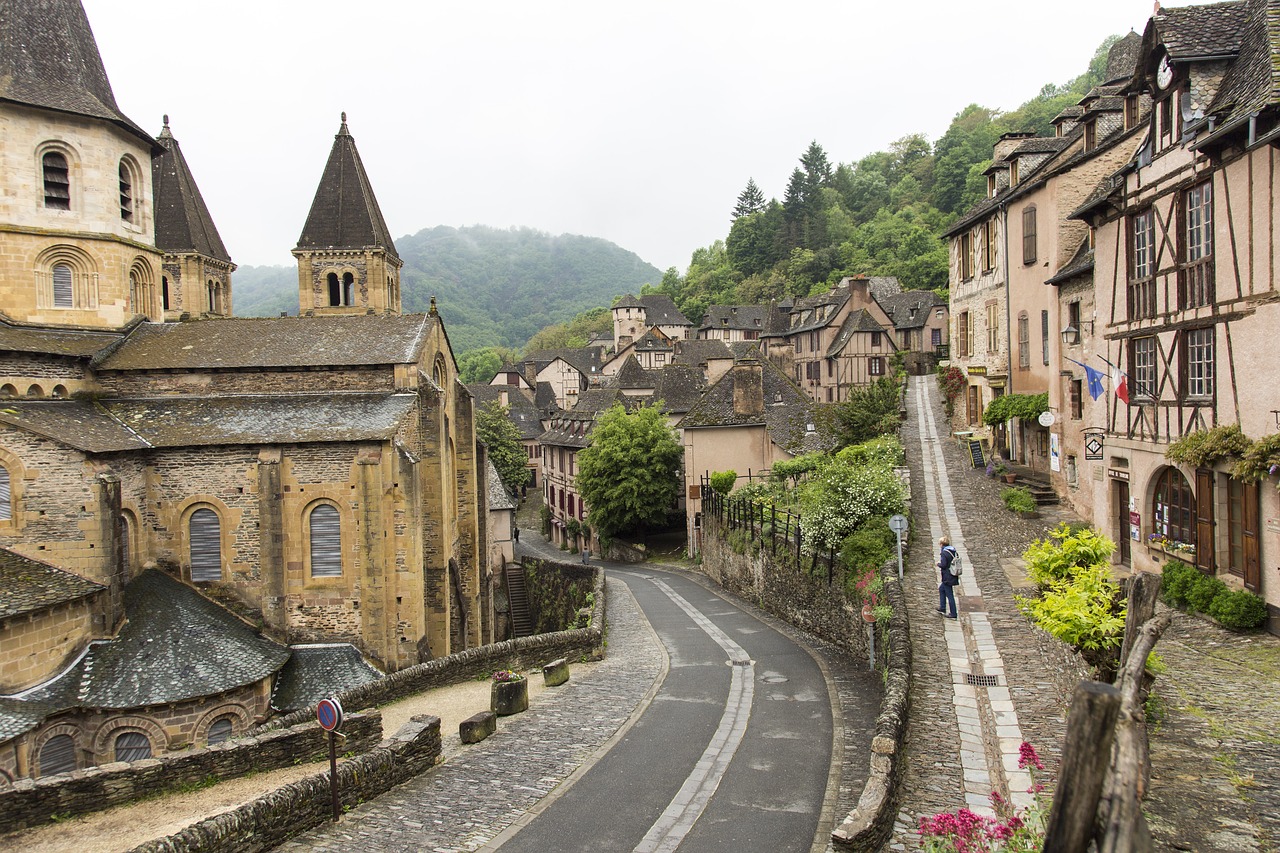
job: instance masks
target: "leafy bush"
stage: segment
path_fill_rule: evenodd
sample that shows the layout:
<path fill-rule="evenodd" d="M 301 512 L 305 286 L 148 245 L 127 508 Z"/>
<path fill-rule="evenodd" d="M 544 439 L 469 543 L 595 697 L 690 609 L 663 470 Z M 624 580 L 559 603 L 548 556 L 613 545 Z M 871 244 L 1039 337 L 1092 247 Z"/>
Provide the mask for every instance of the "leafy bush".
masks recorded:
<path fill-rule="evenodd" d="M 1260 481 L 1269 475 L 1280 472 L 1280 433 L 1265 436 L 1252 443 L 1244 452 L 1232 471 L 1232 476 L 1252 482 Z"/>
<path fill-rule="evenodd" d="M 1209 466 L 1220 459 L 1230 456 L 1243 456 L 1249 449 L 1252 443 L 1243 433 L 1238 424 L 1226 424 L 1206 430 L 1195 431 L 1170 444 L 1165 453 L 1166 458 L 1178 463 L 1198 467 Z"/>
<path fill-rule="evenodd" d="M 1179 608 L 1186 608 L 1188 600 L 1188 592 L 1200 574 L 1200 572 L 1187 564 L 1179 561 L 1170 561 L 1165 564 L 1162 575 L 1161 588 L 1161 595 L 1166 604 Z"/>
<path fill-rule="evenodd" d="M 774 463 L 771 469 L 771 478 L 780 483 L 790 480 L 797 483 L 802 476 L 815 470 L 827 461 L 826 455 L 821 453 L 811 453 L 801 455 L 789 460 L 784 460 Z"/>
<path fill-rule="evenodd" d="M 869 570 L 875 571 L 896 554 L 896 537 L 889 528 L 886 517 L 878 517 L 870 520 L 844 539 L 840 553 L 840 560 L 847 569 L 851 578 L 859 577 Z"/>
<path fill-rule="evenodd" d="M 1046 586 L 1051 582 L 1069 579 L 1079 568 L 1107 565 L 1116 545 L 1107 537 L 1099 534 L 1091 528 L 1073 529 L 1065 524 L 1060 524 L 1046 539 L 1033 542 L 1023 554 L 1030 579 L 1039 586 Z"/>
<path fill-rule="evenodd" d="M 836 459 L 847 464 L 874 464 L 892 468 L 901 464 L 904 457 L 904 449 L 897 436 L 887 435 L 843 448 L 836 455 Z"/>
<path fill-rule="evenodd" d="M 1206 575 L 1194 569 L 1196 576 L 1187 592 L 1187 605 L 1188 609 L 1196 612 L 1209 613 L 1210 606 L 1219 595 L 1225 594 L 1228 590 L 1225 584 L 1217 578 Z"/>
<path fill-rule="evenodd" d="M 963 370 L 954 366 L 944 367 L 940 365 L 937 369 L 937 379 L 939 387 L 944 396 L 946 413 L 949 418 L 953 415 L 955 400 L 964 392 L 967 386 L 967 378 Z"/>
<path fill-rule="evenodd" d="M 983 413 L 983 423 L 993 426 L 1015 418 L 1025 421 L 1033 421 L 1049 409 L 1047 393 L 1035 395 L 1006 394 L 995 398 L 986 408 Z"/>
<path fill-rule="evenodd" d="M 1078 649 L 1089 663 L 1104 669 L 1114 667 L 1113 657 L 1122 640 L 1127 603 L 1119 597 L 1119 586 L 1111 579 L 1109 568 L 1104 564 L 1075 568 L 1070 579 L 1050 581 L 1044 594 L 1037 598 L 1018 597 L 1018 606 L 1043 629 Z"/>
<path fill-rule="evenodd" d="M 713 472 L 710 476 L 710 486 L 716 492 L 722 495 L 728 495 L 732 490 L 737 480 L 737 473 L 733 470 L 725 470 L 727 471 Z"/>
<path fill-rule="evenodd" d="M 1000 496 L 1006 507 L 1012 512 L 1035 512 L 1038 505 L 1030 491 L 1022 486 L 1002 489 Z"/>
<path fill-rule="evenodd" d="M 856 386 L 850 389 L 848 398 L 845 402 L 834 404 L 836 434 L 841 445 L 857 444 L 896 431 L 900 422 L 900 383 L 893 378 L 882 377 L 865 386 Z"/>
<path fill-rule="evenodd" d="M 1226 590 L 1217 595 L 1209 605 L 1208 613 L 1225 627 L 1232 630 L 1242 631 L 1257 628 L 1267 620 L 1268 612 L 1264 599 L 1246 590 Z"/>
<path fill-rule="evenodd" d="M 800 487 L 800 501 L 804 518 L 803 537 L 805 547 L 811 551 L 824 551 L 831 546 L 840 546 L 846 538 L 873 517 L 890 515 L 901 512 L 906 504 L 902 483 L 892 469 L 871 465 L 851 465 L 835 463 L 825 467 L 813 478 Z"/>

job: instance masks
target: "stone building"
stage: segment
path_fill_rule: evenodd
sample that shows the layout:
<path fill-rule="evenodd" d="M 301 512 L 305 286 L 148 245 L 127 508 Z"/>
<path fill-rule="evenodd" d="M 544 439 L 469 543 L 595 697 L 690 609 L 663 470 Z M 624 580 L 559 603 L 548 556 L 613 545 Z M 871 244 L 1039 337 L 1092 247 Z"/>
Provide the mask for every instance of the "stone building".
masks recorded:
<path fill-rule="evenodd" d="M 707 340 L 721 340 L 727 342 L 758 340 L 767 327 L 769 310 L 768 306 L 754 305 L 711 305 L 707 310 L 702 323 L 697 332 L 697 338 Z"/>
<path fill-rule="evenodd" d="M 693 325 L 665 294 L 648 294 L 638 298 L 627 293 L 617 301 L 612 309 L 614 321 L 614 338 L 616 350 L 620 350 L 655 326 L 670 340 L 686 340 L 695 336 Z"/>
<path fill-rule="evenodd" d="M 1086 454 L 1067 497 L 1090 510 L 1093 522 L 1121 543 L 1116 559 L 1136 570 L 1157 569 L 1172 558 L 1188 562 L 1232 585 L 1259 592 L 1267 600 L 1273 632 L 1280 624 L 1280 582 L 1271 572 L 1280 554 L 1280 501 L 1275 473 L 1264 468 L 1247 477 L 1233 476 L 1234 456 L 1209 459 L 1198 465 L 1176 464 L 1165 456 L 1171 444 L 1192 433 L 1235 424 L 1251 439 L 1274 439 L 1280 427 L 1273 377 L 1277 366 L 1274 339 L 1279 317 L 1275 258 L 1280 235 L 1274 200 L 1280 177 L 1280 92 L 1273 69 L 1280 66 L 1280 32 L 1275 1 L 1240 1 L 1158 10 L 1145 27 L 1133 72 L 1121 95 L 1153 101 L 1137 154 L 1073 213 L 1096 230 L 1092 264 L 1092 312 L 1085 297 L 1069 314 L 1086 363 L 1112 376 L 1099 400 L 1087 402 L 1083 422 L 1094 430 L 1096 448 Z M 1071 304 L 1077 279 L 1062 279 L 1062 302 Z M 1084 276 L 1087 257 L 1076 266 Z"/>
<path fill-rule="evenodd" d="M 463 389 L 439 314 L 401 315 L 398 256 L 344 119 L 296 249 L 303 317 L 230 318 L 232 263 L 167 122 L 157 141 L 119 112 L 83 9 L 76 0 L 47 0 L 8 6 L 0 30 L 0 155 L 0 305 L 0 483 L 0 571 L 7 576 L 0 612 L 0 755 L 0 785 L 6 779 L 171 749 L 241 731 L 271 713 L 272 684 L 292 659 L 288 644 L 342 644 L 388 671 L 492 640 L 489 580 L 480 570 L 489 549 L 484 451 L 476 442 L 471 395 Z M 144 666 L 137 643 L 168 630 L 205 642 L 176 643 L 167 669 Z M 324 655 L 308 654 L 292 669 L 290 695 L 308 696 L 325 682 Z M 210 649 L 222 670 L 201 676 Z M 174 677 L 197 674 L 176 691 Z"/>

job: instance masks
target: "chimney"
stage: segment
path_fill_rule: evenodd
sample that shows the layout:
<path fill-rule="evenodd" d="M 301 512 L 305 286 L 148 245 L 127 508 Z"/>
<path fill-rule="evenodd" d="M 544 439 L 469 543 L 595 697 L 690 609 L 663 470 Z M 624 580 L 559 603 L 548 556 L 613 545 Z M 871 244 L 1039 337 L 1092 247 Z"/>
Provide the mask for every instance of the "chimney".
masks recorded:
<path fill-rule="evenodd" d="M 498 396 L 500 405 L 504 407 L 509 406 L 509 394 L 507 388 L 500 388 Z"/>
<path fill-rule="evenodd" d="M 870 300 L 869 289 L 869 279 L 864 274 L 859 274 L 845 279 L 851 301 L 857 305 L 863 305 L 868 304 Z"/>
<path fill-rule="evenodd" d="M 761 364 L 754 360 L 745 360 L 734 365 L 732 372 L 734 399 L 734 414 L 741 416 L 764 415 L 763 373 Z"/>

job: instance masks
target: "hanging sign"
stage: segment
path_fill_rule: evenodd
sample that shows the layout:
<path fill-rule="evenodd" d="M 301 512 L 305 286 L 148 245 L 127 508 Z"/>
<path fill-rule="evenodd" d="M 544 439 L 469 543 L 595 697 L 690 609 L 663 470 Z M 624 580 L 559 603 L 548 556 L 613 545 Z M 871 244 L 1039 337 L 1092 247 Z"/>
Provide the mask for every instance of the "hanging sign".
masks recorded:
<path fill-rule="evenodd" d="M 1084 458 L 1087 460 L 1100 460 L 1103 458 L 1104 446 L 1104 433 L 1100 431 L 1086 433 L 1084 437 Z"/>

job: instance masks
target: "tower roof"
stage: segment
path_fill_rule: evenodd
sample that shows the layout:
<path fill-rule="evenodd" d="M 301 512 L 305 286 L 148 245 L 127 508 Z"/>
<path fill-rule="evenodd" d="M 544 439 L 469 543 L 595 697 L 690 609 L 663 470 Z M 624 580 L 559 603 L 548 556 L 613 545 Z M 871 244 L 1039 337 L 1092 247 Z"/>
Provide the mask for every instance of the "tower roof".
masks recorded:
<path fill-rule="evenodd" d="M 0 16 L 0 100 L 110 121 L 155 149 L 155 140 L 123 114 L 117 105 L 86 15 L 79 0 L 23 0 L 5 4 L 4 14 Z"/>
<path fill-rule="evenodd" d="M 343 112 L 341 125 L 334 142 L 312 205 L 297 246 L 299 250 L 332 248 L 347 249 L 382 248 L 393 258 L 399 258 L 348 126 Z"/>
<path fill-rule="evenodd" d="M 176 140 L 170 132 L 169 119 L 166 114 L 163 128 L 157 139 L 163 151 L 152 160 L 153 181 L 155 202 L 155 234 L 157 248 L 168 253 L 192 252 L 229 263 L 231 259 L 220 237 L 205 203 Z"/>

